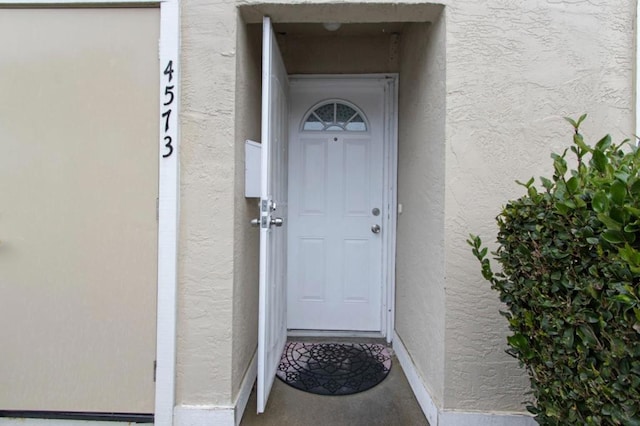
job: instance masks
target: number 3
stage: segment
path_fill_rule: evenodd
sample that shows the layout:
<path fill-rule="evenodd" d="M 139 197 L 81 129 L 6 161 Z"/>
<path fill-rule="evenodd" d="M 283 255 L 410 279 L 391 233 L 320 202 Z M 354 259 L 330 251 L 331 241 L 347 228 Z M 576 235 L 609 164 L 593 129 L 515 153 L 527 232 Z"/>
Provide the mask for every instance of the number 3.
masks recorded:
<path fill-rule="evenodd" d="M 163 158 L 166 158 L 172 155 L 173 152 L 172 139 L 170 136 L 165 136 L 164 139 L 167 143 L 164 146 L 170 150 L 165 154 L 163 154 Z"/>

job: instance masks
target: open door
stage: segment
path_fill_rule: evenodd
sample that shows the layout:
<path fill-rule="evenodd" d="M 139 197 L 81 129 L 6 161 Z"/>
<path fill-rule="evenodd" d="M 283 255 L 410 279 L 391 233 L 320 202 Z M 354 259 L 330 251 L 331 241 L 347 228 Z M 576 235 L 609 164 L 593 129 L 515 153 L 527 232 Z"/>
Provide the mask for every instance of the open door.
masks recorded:
<path fill-rule="evenodd" d="M 271 23 L 270 18 L 264 16 L 263 23 L 262 106 L 261 192 L 260 209 L 260 264 L 257 398 L 257 413 L 263 413 L 265 408 L 286 339 L 286 281 L 287 201 L 288 141 L 287 137 L 288 119 L 288 78 Z"/>

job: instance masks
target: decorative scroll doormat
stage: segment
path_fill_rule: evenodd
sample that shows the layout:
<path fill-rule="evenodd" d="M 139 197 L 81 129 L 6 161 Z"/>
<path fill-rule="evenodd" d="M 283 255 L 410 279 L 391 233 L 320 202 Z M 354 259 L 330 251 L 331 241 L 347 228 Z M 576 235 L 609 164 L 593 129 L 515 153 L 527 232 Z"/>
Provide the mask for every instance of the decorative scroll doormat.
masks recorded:
<path fill-rule="evenodd" d="M 289 385 L 307 392 L 323 395 L 347 395 L 357 393 L 372 388 L 383 380 L 391 370 L 391 355 L 385 346 L 377 344 L 333 343 L 311 343 L 289 342 L 285 347 L 277 372 L 277 377 Z"/>

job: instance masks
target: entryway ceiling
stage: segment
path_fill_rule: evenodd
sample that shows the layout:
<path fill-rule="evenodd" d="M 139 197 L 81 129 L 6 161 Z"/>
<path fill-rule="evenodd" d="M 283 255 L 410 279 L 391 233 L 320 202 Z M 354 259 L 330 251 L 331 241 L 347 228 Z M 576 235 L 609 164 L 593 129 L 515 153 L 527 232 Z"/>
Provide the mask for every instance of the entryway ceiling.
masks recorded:
<path fill-rule="evenodd" d="M 276 33 L 294 36 L 362 36 L 401 33 L 406 22 L 382 22 L 378 23 L 343 23 L 337 31 L 329 31 L 325 29 L 322 23 L 274 23 L 274 29 Z"/>

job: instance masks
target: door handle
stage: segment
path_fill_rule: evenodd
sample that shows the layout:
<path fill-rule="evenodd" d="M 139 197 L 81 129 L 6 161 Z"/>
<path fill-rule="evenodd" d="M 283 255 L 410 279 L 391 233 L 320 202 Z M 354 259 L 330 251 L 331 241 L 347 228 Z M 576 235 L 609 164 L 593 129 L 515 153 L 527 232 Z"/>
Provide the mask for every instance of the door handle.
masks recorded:
<path fill-rule="evenodd" d="M 375 234 L 379 234 L 381 232 L 381 228 L 380 225 L 376 224 L 371 227 L 371 231 Z"/>
<path fill-rule="evenodd" d="M 282 227 L 284 222 L 285 221 L 281 218 L 277 217 L 270 217 L 269 222 L 270 226 Z M 262 223 L 266 224 L 266 217 L 263 217 L 264 221 L 261 220 L 261 218 L 256 218 L 251 220 L 250 223 L 252 227 L 259 227 Z M 263 225 L 264 228 L 267 225 Z"/>

